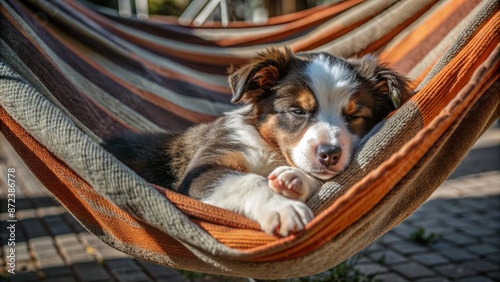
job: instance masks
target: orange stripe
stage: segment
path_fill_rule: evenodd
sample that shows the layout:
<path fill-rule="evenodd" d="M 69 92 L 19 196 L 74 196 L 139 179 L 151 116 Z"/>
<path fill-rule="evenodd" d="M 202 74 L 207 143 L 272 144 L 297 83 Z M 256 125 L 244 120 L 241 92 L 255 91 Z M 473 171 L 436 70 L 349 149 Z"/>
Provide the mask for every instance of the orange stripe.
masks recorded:
<path fill-rule="evenodd" d="M 433 50 L 449 33 L 462 20 L 479 4 L 479 0 L 472 0 L 461 3 L 458 1 L 448 1 L 446 6 L 441 8 L 439 12 L 435 13 L 423 23 L 418 26 L 415 30 L 390 49 L 383 52 L 382 56 L 386 56 L 382 60 L 390 60 L 390 65 L 402 73 L 407 73 L 425 57 L 429 52 L 433 52 Z"/>
<path fill-rule="evenodd" d="M 392 63 L 394 64 L 400 61 L 405 56 L 420 45 L 425 40 L 432 35 L 442 25 L 449 21 L 449 17 L 456 17 L 456 13 L 465 3 L 472 3 L 475 1 L 467 0 L 456 0 L 452 1 L 449 1 L 429 18 L 423 22 L 419 24 L 417 28 L 408 34 L 405 38 L 400 41 L 400 43 L 385 50 L 381 53 L 379 57 L 382 61 Z"/>
<path fill-rule="evenodd" d="M 417 12 L 413 14 L 410 18 L 401 23 L 395 28 L 374 42 L 364 50 L 363 49 L 362 54 L 365 54 L 373 52 L 380 48 L 386 44 L 403 30 L 421 16 L 439 1 L 437 0 L 430 2 Z"/>

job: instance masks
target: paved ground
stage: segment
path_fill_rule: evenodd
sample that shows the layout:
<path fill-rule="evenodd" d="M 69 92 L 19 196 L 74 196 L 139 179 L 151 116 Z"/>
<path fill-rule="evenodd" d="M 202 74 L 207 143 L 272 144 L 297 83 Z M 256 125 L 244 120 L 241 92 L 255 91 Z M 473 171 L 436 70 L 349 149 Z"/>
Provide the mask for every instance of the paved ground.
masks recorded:
<path fill-rule="evenodd" d="M 497 122 L 479 141 L 460 166 L 421 208 L 405 221 L 382 237 L 353 259 L 353 266 L 363 278 L 372 275 L 383 281 L 500 281 L 500 128 Z M 2 252 L 0 256 L 0 281 L 183 281 L 187 281 L 178 271 L 132 258 L 106 245 L 84 230 L 52 197 L 40 183 L 35 179 L 10 146 L 0 134 L 0 164 L 1 234 Z M 15 167 L 17 184 L 16 199 L 16 216 L 18 220 L 15 231 L 16 255 L 15 275 L 9 275 L 9 241 L 7 203 L 7 172 L 10 167 Z"/>

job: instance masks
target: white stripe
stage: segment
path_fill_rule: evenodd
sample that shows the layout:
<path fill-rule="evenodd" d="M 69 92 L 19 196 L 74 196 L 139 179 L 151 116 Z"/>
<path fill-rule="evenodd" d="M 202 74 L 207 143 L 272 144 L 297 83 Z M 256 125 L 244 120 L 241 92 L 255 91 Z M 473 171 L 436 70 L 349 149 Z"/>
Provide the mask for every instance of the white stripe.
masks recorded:
<path fill-rule="evenodd" d="M 337 124 L 342 121 L 342 116 L 343 108 L 348 104 L 349 100 L 356 89 L 359 85 L 355 78 L 355 74 L 349 69 L 342 64 L 334 63 L 323 55 L 320 55 L 308 64 L 306 70 L 306 74 L 309 80 L 311 88 L 316 98 L 319 105 L 319 119 L 332 124 Z"/>

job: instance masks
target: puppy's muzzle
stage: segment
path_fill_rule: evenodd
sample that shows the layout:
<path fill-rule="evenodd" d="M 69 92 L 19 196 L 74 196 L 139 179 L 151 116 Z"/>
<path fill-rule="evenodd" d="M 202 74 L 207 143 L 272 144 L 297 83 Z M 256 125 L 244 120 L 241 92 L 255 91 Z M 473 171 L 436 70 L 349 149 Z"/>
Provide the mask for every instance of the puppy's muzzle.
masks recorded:
<path fill-rule="evenodd" d="M 336 145 L 327 144 L 323 144 L 317 147 L 317 155 L 319 162 L 328 168 L 328 167 L 336 165 L 339 161 L 341 157 L 341 153 L 342 153 L 340 146 Z"/>

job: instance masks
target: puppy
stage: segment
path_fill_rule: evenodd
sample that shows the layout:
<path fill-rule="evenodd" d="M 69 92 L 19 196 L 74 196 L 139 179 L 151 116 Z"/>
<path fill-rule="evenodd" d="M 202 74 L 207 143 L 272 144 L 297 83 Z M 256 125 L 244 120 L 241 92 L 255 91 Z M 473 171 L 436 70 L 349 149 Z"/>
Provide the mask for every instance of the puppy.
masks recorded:
<path fill-rule="evenodd" d="M 302 229 L 314 216 L 304 202 L 317 191 L 323 182 L 330 179 L 345 169 L 351 160 L 351 156 L 359 141 L 375 125 L 410 97 L 406 79 L 380 64 L 372 57 L 345 60 L 326 53 L 294 53 L 287 49 L 267 49 L 242 68 L 230 68 L 229 83 L 233 93 L 232 102 L 244 104 L 241 108 L 229 112 L 212 122 L 195 126 L 180 134 L 128 134 L 108 141 L 105 146 L 110 152 L 149 182 L 170 188 L 209 204 L 240 213 L 258 222 L 265 233 L 284 236 Z"/>

